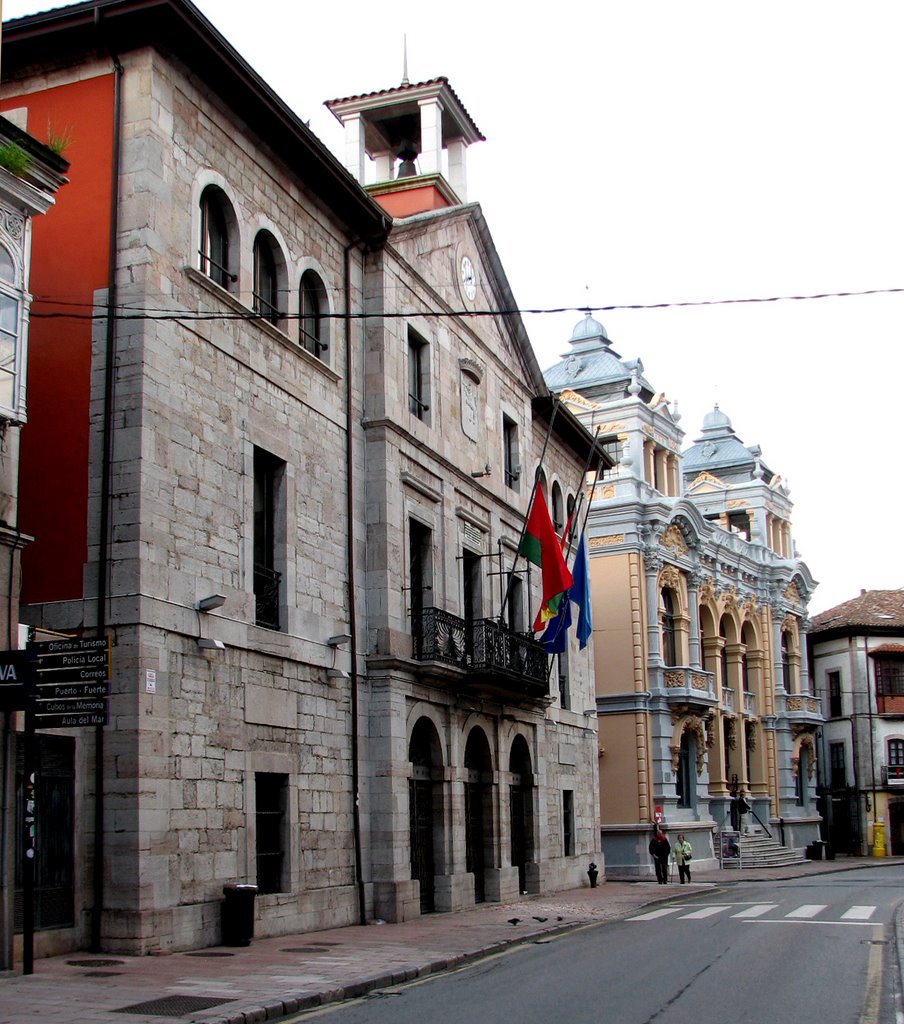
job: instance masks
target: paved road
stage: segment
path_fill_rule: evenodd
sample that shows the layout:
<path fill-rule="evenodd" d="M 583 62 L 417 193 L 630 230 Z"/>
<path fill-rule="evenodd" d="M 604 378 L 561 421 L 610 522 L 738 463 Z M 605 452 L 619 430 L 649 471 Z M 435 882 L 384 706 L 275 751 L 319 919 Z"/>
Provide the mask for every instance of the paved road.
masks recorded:
<path fill-rule="evenodd" d="M 453 1024 L 474 1020 L 486 1024 L 551 1024 L 560 1020 L 573 1024 L 729 1024 L 786 1020 L 799 1024 L 876 1024 L 895 1021 L 898 982 L 894 935 L 894 914 L 904 899 L 904 873 L 897 867 L 769 884 L 739 885 L 719 894 L 689 894 L 688 900 L 638 911 L 619 922 L 545 938 L 442 977 L 373 992 L 364 999 L 318 1012 L 335 1024 Z"/>

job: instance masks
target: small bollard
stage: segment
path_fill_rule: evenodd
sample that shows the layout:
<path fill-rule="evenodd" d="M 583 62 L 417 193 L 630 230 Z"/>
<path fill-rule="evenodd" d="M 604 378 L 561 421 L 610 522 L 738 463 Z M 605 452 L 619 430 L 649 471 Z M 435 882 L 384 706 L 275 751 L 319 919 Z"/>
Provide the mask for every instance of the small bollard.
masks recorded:
<path fill-rule="evenodd" d="M 597 866 L 595 863 L 591 862 L 587 873 L 590 883 L 590 887 L 593 888 L 597 887 L 598 874 L 599 874 Z"/>

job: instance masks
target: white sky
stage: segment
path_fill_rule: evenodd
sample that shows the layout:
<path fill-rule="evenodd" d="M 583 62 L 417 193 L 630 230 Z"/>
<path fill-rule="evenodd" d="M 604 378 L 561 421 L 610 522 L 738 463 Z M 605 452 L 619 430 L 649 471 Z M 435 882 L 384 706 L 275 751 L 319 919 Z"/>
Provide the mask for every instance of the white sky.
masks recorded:
<path fill-rule="evenodd" d="M 887 0 L 719 2 L 606 0 L 535 5 L 412 2 L 291 4 L 284 0 L 195 0 L 203 13 L 334 152 L 342 152 L 342 129 L 321 104 L 324 100 L 395 86 L 402 78 L 402 38 L 407 32 L 410 81 L 445 75 L 488 140 L 469 149 L 469 199 L 481 202 L 517 300 L 525 308 L 646 303 L 901 288 L 904 215 L 900 106 L 904 88 L 904 5 Z M 744 444 L 760 443 L 766 463 L 790 483 L 797 549 L 821 584 L 810 606 L 811 614 L 858 595 L 860 589 L 904 587 L 904 562 L 897 518 L 904 492 L 900 437 L 904 294 L 764 304 L 598 313 L 622 358 L 641 356 L 649 382 L 678 404 L 688 444 L 698 436 L 704 414 L 718 401 Z M 542 368 L 563 353 L 579 313 L 526 317 Z M 54 6 L 33 0 L 2 0 L 5 20 Z"/>

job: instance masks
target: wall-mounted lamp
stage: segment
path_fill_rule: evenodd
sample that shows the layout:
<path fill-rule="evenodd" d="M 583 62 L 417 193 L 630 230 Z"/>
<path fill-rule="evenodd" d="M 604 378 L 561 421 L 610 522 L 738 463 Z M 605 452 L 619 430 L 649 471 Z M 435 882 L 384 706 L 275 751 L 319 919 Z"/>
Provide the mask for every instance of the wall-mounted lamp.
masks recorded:
<path fill-rule="evenodd" d="M 200 637 L 197 642 L 200 649 L 205 650 L 225 650 L 225 644 L 219 640 Z"/>
<path fill-rule="evenodd" d="M 472 478 L 480 478 L 491 475 L 491 465 L 487 462 L 483 470 L 473 472 L 470 474 Z"/>
<path fill-rule="evenodd" d="M 582 714 L 586 717 L 593 717 L 597 715 L 597 711 L 594 707 L 590 709 L 585 709 Z"/>
<path fill-rule="evenodd" d="M 341 669 L 333 668 L 327 669 L 327 679 L 349 679 L 349 673 Z"/>
<path fill-rule="evenodd" d="M 215 594 L 200 600 L 197 604 L 197 610 L 204 612 L 208 612 L 221 607 L 226 603 L 226 599 L 225 595 Z"/>
<path fill-rule="evenodd" d="M 351 634 L 347 633 L 341 633 L 328 638 L 327 645 L 332 648 L 336 648 L 350 642 L 352 638 Z"/>

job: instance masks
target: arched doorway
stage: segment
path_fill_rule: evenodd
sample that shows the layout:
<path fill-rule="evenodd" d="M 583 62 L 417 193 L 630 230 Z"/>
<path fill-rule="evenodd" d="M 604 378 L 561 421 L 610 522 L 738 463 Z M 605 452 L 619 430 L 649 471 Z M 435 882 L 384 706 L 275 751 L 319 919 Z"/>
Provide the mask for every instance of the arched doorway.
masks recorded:
<path fill-rule="evenodd" d="M 527 891 L 527 877 L 526 866 L 533 858 L 534 841 L 533 836 L 533 802 L 531 761 L 529 749 L 524 736 L 515 736 L 511 749 L 509 769 L 511 774 L 510 807 L 511 827 L 511 864 L 518 869 L 519 892 L 523 893 Z"/>
<path fill-rule="evenodd" d="M 437 842 L 442 837 L 442 801 L 441 784 L 434 780 L 441 777 L 442 760 L 439 739 L 434 725 L 428 718 L 421 718 L 414 726 L 409 745 L 410 774 L 409 779 L 409 816 L 411 876 L 420 882 L 420 913 L 429 913 L 435 911 L 435 885 Z"/>
<path fill-rule="evenodd" d="M 466 772 L 465 793 L 466 870 L 474 875 L 475 902 L 480 903 L 486 900 L 485 868 L 492 864 L 493 852 L 492 777 L 492 762 L 488 740 L 483 729 L 476 727 L 469 734 L 465 751 L 465 768 Z"/>

